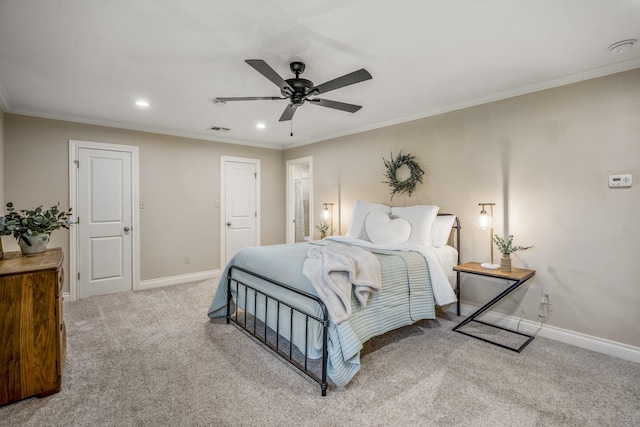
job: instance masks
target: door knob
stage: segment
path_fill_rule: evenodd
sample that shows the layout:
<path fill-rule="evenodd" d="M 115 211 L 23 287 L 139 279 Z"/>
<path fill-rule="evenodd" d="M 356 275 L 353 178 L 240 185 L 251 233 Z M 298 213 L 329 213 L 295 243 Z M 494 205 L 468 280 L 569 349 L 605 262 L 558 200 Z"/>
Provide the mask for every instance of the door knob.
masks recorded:
<path fill-rule="evenodd" d="M 127 226 L 124 227 L 124 232 L 129 232 L 130 230 L 131 229 Z"/>
<path fill-rule="evenodd" d="M 230 227 L 232 224 L 231 222 L 227 222 L 226 225 Z"/>

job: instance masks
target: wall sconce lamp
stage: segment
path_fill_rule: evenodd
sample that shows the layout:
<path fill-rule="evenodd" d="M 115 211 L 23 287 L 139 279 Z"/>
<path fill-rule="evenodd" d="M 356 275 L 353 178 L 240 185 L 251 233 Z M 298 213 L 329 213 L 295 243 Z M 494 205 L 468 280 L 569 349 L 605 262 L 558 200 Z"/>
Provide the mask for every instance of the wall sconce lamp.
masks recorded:
<path fill-rule="evenodd" d="M 330 235 L 333 235 L 333 207 L 334 203 L 323 203 L 324 208 L 322 212 L 322 218 L 326 221 L 330 221 Z"/>
<path fill-rule="evenodd" d="M 475 224 L 479 229 L 484 230 L 490 229 L 490 263 L 482 263 L 481 266 L 482 268 L 494 270 L 500 268 L 500 264 L 494 264 L 494 260 L 493 255 L 494 252 L 493 247 L 493 207 L 496 203 L 478 203 L 482 208 L 479 216 L 475 219 Z M 490 213 L 487 213 L 485 207 L 490 206 Z"/>

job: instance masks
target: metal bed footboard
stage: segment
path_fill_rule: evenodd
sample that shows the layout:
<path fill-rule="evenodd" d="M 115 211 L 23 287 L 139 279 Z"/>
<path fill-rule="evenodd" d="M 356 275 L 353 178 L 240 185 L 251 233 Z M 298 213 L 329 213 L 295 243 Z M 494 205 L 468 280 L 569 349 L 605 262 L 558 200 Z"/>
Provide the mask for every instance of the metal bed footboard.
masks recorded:
<path fill-rule="evenodd" d="M 321 386 L 322 396 L 326 396 L 327 389 L 328 333 L 329 320 L 326 306 L 318 297 L 238 266 L 233 265 L 229 267 L 227 278 L 227 307 L 226 316 L 227 324 L 232 322 L 250 336 L 280 356 L 285 360 L 315 381 Z M 240 271 L 246 274 L 287 290 L 311 301 L 319 307 L 322 314 L 322 318 L 278 299 L 233 276 L 233 271 Z M 316 371 L 309 368 L 309 322 L 315 322 L 322 327 L 321 372 L 319 376 Z M 294 349 L 293 339 L 294 329 L 294 319 L 296 312 L 304 318 L 305 326 L 304 349 Z M 245 306 L 242 314 L 237 303 L 235 313 L 231 313 L 232 295 L 234 289 L 238 302 L 243 291 Z M 289 339 L 282 337 L 280 329 L 281 319 L 281 314 L 289 318 Z M 276 313 L 275 330 L 269 326 L 269 301 L 276 307 Z M 293 355 L 296 350 L 303 352 L 303 362 L 298 361 Z M 253 314 L 250 315 L 249 298 L 253 299 Z M 265 319 L 260 319 L 258 314 L 262 310 Z M 286 341 L 284 345 L 280 341 Z M 263 323 L 258 327 L 259 322 Z"/>

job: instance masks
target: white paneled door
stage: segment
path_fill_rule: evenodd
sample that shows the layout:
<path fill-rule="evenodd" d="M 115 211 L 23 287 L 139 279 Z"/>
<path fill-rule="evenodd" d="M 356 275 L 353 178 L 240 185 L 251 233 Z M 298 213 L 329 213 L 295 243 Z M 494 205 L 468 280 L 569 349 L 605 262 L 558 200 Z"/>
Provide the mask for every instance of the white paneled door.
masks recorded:
<path fill-rule="evenodd" d="M 223 175 L 222 180 L 223 187 L 222 189 L 224 206 L 222 218 L 224 231 L 223 236 L 224 240 L 223 249 L 223 263 L 227 262 L 236 252 L 245 247 L 259 245 L 259 171 L 259 161 L 250 159 L 226 158 L 222 157 L 222 164 Z"/>
<path fill-rule="evenodd" d="M 133 286 L 132 263 L 133 233 L 139 231 L 133 229 L 132 212 L 132 153 L 128 151 L 84 148 L 78 148 L 77 200 L 76 215 L 80 222 L 77 226 L 78 246 L 78 280 L 79 298 L 132 290 Z"/>

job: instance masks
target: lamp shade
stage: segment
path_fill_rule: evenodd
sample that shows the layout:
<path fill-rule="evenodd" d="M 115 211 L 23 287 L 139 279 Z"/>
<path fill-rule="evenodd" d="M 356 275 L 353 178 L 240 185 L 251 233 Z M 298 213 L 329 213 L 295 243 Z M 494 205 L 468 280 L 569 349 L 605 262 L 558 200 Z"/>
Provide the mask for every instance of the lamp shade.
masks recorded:
<path fill-rule="evenodd" d="M 486 230 L 492 227 L 492 217 L 483 210 L 477 218 L 476 217 L 475 223 L 476 227 L 477 227 L 482 230 Z"/>
<path fill-rule="evenodd" d="M 326 207 L 325 207 L 322 212 L 322 218 L 325 220 L 329 220 L 330 218 L 330 212 L 328 208 Z"/>

